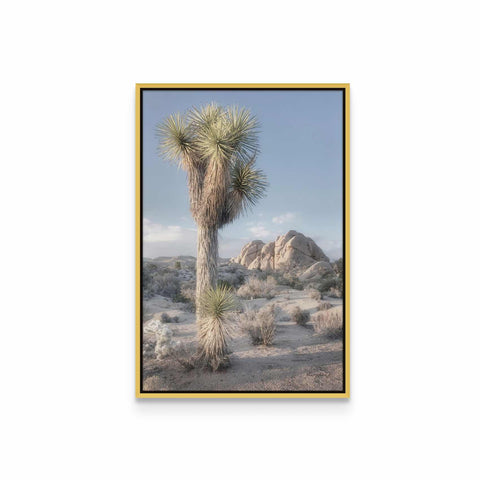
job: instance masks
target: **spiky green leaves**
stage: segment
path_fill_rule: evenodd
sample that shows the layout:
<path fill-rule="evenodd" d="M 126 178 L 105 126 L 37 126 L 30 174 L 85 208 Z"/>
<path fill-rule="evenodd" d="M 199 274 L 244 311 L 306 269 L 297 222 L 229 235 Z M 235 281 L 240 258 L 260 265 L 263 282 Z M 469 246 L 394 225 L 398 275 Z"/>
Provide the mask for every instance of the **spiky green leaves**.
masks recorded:
<path fill-rule="evenodd" d="M 177 114 L 171 116 L 158 126 L 158 133 L 161 139 L 159 149 L 167 159 L 178 162 L 181 167 L 187 171 L 192 215 L 199 224 L 219 228 L 232 221 L 241 213 L 254 206 L 263 195 L 267 185 L 264 174 L 255 167 L 255 158 L 258 151 L 258 122 L 248 109 L 236 107 L 224 107 L 212 103 L 199 108 L 194 107 L 183 116 Z"/>
<path fill-rule="evenodd" d="M 160 139 L 159 150 L 169 161 L 178 162 L 182 165 L 194 152 L 194 136 L 191 127 L 184 117 L 177 113 L 168 117 L 165 121 L 157 126 L 157 134 Z"/>
<path fill-rule="evenodd" d="M 231 325 L 227 314 L 236 308 L 235 298 L 231 290 L 228 286 L 217 286 L 219 287 L 207 289 L 200 298 L 199 305 L 201 319 L 198 332 L 200 351 L 200 356 L 211 369 L 216 370 L 228 364 L 228 353 L 227 342 L 231 335 Z"/>
<path fill-rule="evenodd" d="M 226 285 L 222 285 L 209 289 L 201 296 L 199 306 L 201 315 L 214 318 L 219 322 L 223 321 L 228 313 L 235 309 L 236 306 L 235 297 L 232 292 L 231 288 Z"/>
<path fill-rule="evenodd" d="M 238 212 L 246 211 L 249 208 L 253 207 L 264 195 L 268 185 L 265 174 L 260 170 L 255 168 L 255 158 L 250 159 L 252 160 L 244 161 L 240 159 L 235 163 L 231 173 L 231 181 L 232 197 L 239 205 Z"/>
<path fill-rule="evenodd" d="M 226 121 L 224 109 L 213 103 L 200 108 L 193 108 L 187 115 L 191 127 L 195 134 L 195 147 L 200 157 L 204 160 L 223 164 L 227 162 L 233 152 L 233 148 L 231 143 L 228 138 L 229 125 Z"/>
<path fill-rule="evenodd" d="M 176 114 L 169 117 L 156 128 L 161 139 L 160 150 L 168 159 L 177 161 L 186 155 L 194 154 L 205 161 L 213 161 L 221 163 L 227 163 L 233 160 L 234 156 L 245 158 L 258 150 L 258 123 L 255 117 L 245 108 L 231 107 L 224 108 L 214 103 L 198 108 L 193 108 L 183 116 Z"/>
<path fill-rule="evenodd" d="M 226 111 L 226 122 L 229 126 L 228 137 L 228 141 L 232 148 L 239 158 L 246 159 L 255 155 L 258 150 L 258 122 L 255 116 L 253 116 L 248 109 L 233 106 L 228 108 Z"/>

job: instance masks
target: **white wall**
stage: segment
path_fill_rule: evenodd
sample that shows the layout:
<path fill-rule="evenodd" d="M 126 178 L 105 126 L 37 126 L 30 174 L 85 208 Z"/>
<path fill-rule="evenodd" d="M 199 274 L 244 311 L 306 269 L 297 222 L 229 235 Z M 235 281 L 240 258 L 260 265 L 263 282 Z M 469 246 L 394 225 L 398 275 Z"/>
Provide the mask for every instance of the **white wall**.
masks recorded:
<path fill-rule="evenodd" d="M 479 90 L 478 51 L 479 37 L 475 2 L 406 1 L 402 2 L 202 2 L 46 2 L 6 2 L 1 14 L 2 73 L 0 77 L 1 160 L 0 197 L 2 208 L 0 333 L 2 478 L 198 478 L 367 478 L 374 479 L 473 478 L 480 472 L 473 456 L 478 453 L 478 267 Z M 134 82 L 351 82 L 352 398 L 348 401 L 138 401 L 134 399 Z"/>

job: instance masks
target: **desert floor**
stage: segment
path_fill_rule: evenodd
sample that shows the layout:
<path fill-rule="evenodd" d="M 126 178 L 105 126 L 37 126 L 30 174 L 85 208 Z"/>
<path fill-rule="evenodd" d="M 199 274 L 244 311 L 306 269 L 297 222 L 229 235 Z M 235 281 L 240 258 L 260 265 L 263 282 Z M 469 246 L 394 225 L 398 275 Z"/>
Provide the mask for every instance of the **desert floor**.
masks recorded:
<path fill-rule="evenodd" d="M 260 307 L 274 303 L 279 307 L 280 312 L 276 319 L 277 331 L 273 345 L 268 347 L 252 345 L 248 336 L 236 328 L 229 344 L 231 351 L 231 365 L 226 371 L 212 372 L 201 369 L 186 370 L 173 358 L 157 359 L 151 354 L 145 354 L 143 358 L 143 387 L 145 391 L 343 391 L 343 340 L 331 340 L 320 334 L 314 332 L 311 322 L 304 327 L 296 324 L 290 320 L 290 312 L 297 306 L 313 314 L 316 310 L 318 302 L 309 297 L 307 291 L 300 291 L 277 285 L 276 296 L 270 300 L 262 299 L 242 300 L 243 306 Z M 193 347 L 196 333 L 195 315 L 184 310 L 182 304 L 176 304 L 161 296 L 156 296 L 145 302 L 149 313 L 145 321 L 145 326 L 154 313 L 163 312 L 180 317 L 178 323 L 168 324 L 173 333 L 173 338 Z M 343 299 L 325 297 L 324 299 L 335 305 L 337 309 L 342 309 Z M 144 344 L 155 341 L 153 335 L 144 332 Z"/>

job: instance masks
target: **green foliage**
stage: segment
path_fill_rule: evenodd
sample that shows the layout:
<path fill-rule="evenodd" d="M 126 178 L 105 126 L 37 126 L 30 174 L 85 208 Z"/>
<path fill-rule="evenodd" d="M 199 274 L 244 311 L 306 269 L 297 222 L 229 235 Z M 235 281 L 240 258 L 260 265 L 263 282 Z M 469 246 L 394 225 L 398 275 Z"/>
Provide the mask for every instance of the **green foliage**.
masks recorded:
<path fill-rule="evenodd" d="M 174 267 L 175 265 L 175 269 L 180 270 L 181 268 L 181 263 L 180 261 L 176 261 Z"/>
<path fill-rule="evenodd" d="M 199 224 L 208 224 L 220 227 L 232 221 L 258 202 L 264 196 L 267 186 L 266 178 L 262 171 L 254 167 L 258 150 L 258 121 L 246 108 L 224 107 L 212 103 L 201 107 L 193 107 L 185 115 L 173 114 L 157 126 L 157 133 L 160 139 L 159 152 L 168 160 L 177 162 L 188 174 L 192 214 Z"/>
<path fill-rule="evenodd" d="M 265 175 L 261 171 L 254 168 L 255 158 L 245 161 L 241 159 L 237 160 L 232 168 L 231 179 L 231 199 L 240 204 L 243 211 L 244 211 L 255 206 L 259 199 L 261 199 L 268 185 Z"/>
<path fill-rule="evenodd" d="M 206 291 L 200 299 L 200 312 L 204 315 L 213 317 L 220 321 L 224 320 L 225 316 L 236 307 L 236 303 L 235 298 L 230 288 L 226 286 L 218 286 L 215 288 L 211 288 Z"/>
<path fill-rule="evenodd" d="M 229 161 L 234 153 L 243 158 L 257 151 L 258 147 L 258 121 L 246 108 L 230 107 L 225 108 L 213 103 L 198 108 L 192 108 L 188 114 L 190 137 L 196 150 L 203 159 L 213 159 L 218 162 Z"/>
<path fill-rule="evenodd" d="M 157 132 L 162 139 L 160 146 L 160 149 L 168 160 L 175 162 L 193 153 L 194 149 L 193 139 L 190 125 L 188 123 L 187 119 L 178 113 L 176 113 L 167 118 L 164 122 L 157 127 Z"/>
<path fill-rule="evenodd" d="M 225 286 L 220 286 L 206 290 L 200 299 L 199 306 L 201 316 L 198 335 L 199 335 L 200 356 L 204 362 L 206 366 L 215 371 L 221 368 L 225 368 L 229 363 L 227 342 L 231 335 L 231 326 L 228 314 L 236 308 L 236 301 L 231 289 Z"/>

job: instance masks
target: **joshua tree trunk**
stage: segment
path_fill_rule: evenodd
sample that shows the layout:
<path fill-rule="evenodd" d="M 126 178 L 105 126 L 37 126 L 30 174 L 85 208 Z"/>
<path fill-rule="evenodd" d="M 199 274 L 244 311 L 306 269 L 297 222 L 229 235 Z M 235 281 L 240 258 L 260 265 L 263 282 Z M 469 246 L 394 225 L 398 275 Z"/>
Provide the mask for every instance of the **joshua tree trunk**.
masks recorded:
<path fill-rule="evenodd" d="M 197 316 L 197 323 L 200 319 L 199 310 L 199 300 L 206 290 L 211 287 L 215 289 L 217 282 L 217 270 L 218 248 L 218 228 L 214 226 L 210 227 L 204 227 L 199 225 L 197 236 L 197 261 L 196 282 Z"/>

